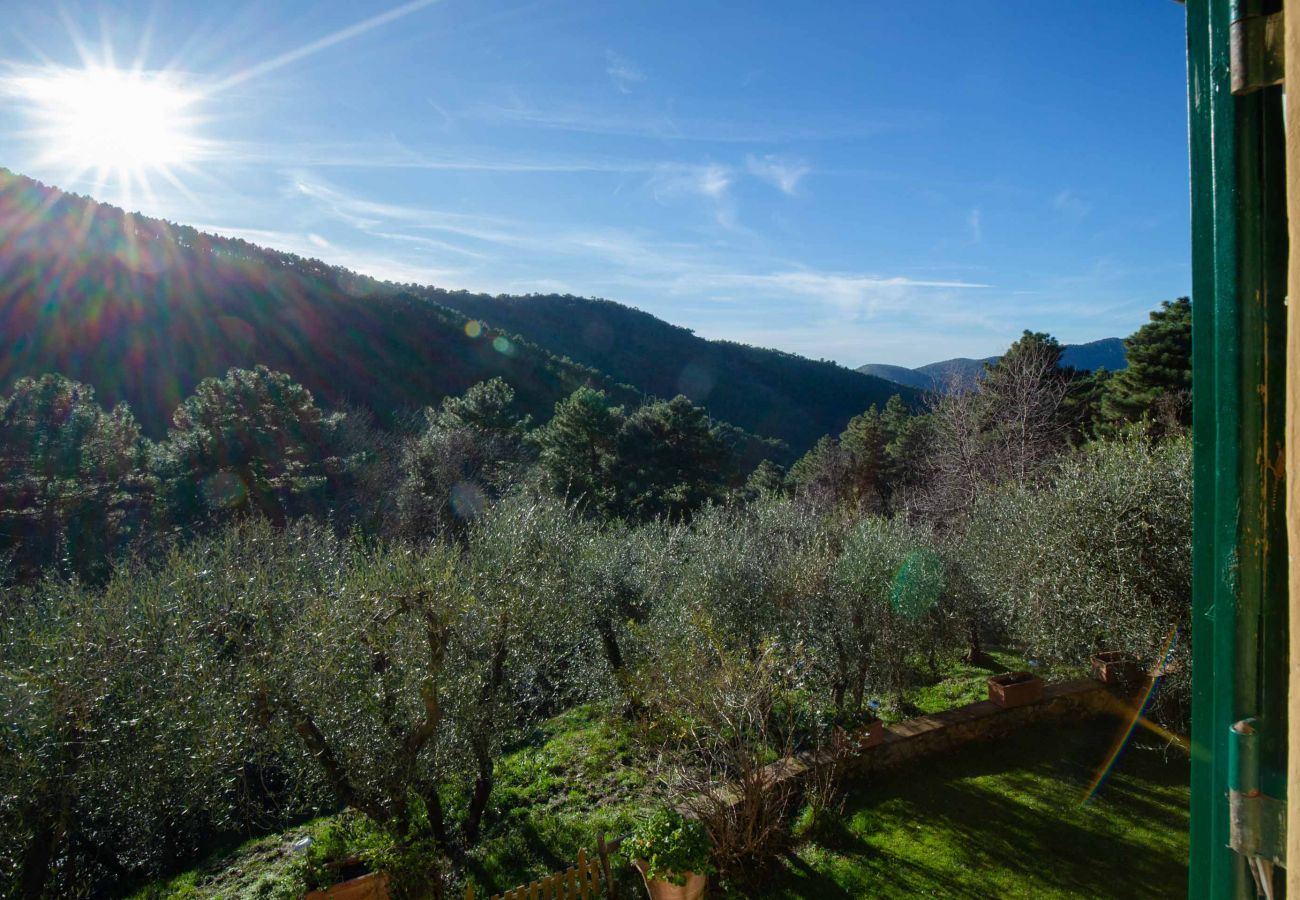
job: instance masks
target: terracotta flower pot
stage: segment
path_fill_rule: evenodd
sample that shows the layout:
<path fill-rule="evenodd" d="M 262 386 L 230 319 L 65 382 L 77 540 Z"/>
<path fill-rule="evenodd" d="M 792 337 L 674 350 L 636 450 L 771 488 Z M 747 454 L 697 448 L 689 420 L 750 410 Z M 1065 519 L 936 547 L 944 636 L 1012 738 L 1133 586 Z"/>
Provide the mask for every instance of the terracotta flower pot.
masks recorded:
<path fill-rule="evenodd" d="M 850 732 L 840 726 L 835 726 L 832 732 L 832 740 L 836 748 L 843 751 L 852 751 L 859 752 L 879 744 L 883 741 L 883 722 L 877 718 L 856 727 Z"/>
<path fill-rule="evenodd" d="M 1035 702 L 1042 698 L 1043 684 L 1039 677 L 1029 672 L 1013 672 L 991 677 L 987 680 L 989 700 L 1002 707 L 1011 707 L 1027 705 Z"/>
<path fill-rule="evenodd" d="M 880 719 L 876 718 L 855 729 L 853 735 L 859 749 L 863 750 L 879 744 L 884 740 L 883 723 Z"/>
<path fill-rule="evenodd" d="M 1122 651 L 1100 651 L 1091 658 L 1091 677 L 1104 683 L 1124 687 L 1131 687 L 1138 684 L 1143 674 L 1141 668 L 1132 655 Z"/>
<path fill-rule="evenodd" d="M 635 860 L 634 864 L 641 874 L 651 900 L 698 900 L 703 897 L 707 882 L 707 876 L 694 873 L 685 873 L 686 881 L 682 886 L 660 878 L 651 879 L 646 877 L 647 864 L 642 860 Z"/>
<path fill-rule="evenodd" d="M 304 900 L 388 900 L 389 896 L 387 874 L 376 872 L 366 874 L 323 889 L 309 892 L 305 895 Z"/>

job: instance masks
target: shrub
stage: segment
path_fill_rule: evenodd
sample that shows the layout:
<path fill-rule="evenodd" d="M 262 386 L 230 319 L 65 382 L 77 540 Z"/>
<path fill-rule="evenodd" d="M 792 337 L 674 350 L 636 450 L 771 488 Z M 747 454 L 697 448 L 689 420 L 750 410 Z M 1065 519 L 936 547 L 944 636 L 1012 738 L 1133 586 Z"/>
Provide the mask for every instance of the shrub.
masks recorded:
<path fill-rule="evenodd" d="M 709 856 L 711 851 L 708 832 L 700 822 L 686 818 L 673 810 L 662 810 L 640 824 L 623 843 L 622 850 L 630 859 L 642 861 L 645 866 L 644 873 L 647 879 L 658 879 L 681 885 L 685 884 L 689 873 L 708 875 L 714 870 Z"/>

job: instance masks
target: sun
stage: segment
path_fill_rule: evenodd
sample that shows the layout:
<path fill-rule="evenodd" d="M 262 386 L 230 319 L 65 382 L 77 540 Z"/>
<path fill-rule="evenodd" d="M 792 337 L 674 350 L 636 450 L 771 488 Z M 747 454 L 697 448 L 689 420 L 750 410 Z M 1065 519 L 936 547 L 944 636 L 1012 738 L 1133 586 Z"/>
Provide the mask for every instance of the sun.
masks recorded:
<path fill-rule="evenodd" d="M 75 177 L 93 171 L 98 185 L 114 180 L 128 194 L 134 185 L 147 189 L 152 173 L 173 179 L 175 170 L 190 167 L 202 154 L 196 110 L 199 94 L 187 89 L 173 73 L 120 69 L 104 65 L 87 65 L 82 68 L 51 67 L 8 78 L 8 92 L 24 106 L 30 125 L 28 134 L 38 142 L 43 162 L 64 167 Z"/>

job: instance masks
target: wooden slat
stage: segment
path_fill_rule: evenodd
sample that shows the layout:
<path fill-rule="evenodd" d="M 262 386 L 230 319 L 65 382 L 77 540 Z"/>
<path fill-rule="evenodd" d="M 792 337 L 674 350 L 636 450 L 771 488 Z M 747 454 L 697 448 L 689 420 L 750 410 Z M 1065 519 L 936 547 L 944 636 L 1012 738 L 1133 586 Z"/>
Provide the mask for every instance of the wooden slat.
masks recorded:
<path fill-rule="evenodd" d="M 1287 221 L 1291 242 L 1287 271 L 1287 423 L 1286 461 L 1287 535 L 1290 552 L 1291 675 L 1287 715 L 1287 895 L 1300 897 L 1300 429 L 1300 356 L 1300 5 L 1291 0 L 1283 17 L 1286 68 L 1287 198 Z"/>
<path fill-rule="evenodd" d="M 1289 237 L 1287 341 L 1286 492 L 1289 554 L 1289 597 L 1290 663 L 1288 724 L 1287 857 L 1286 878 L 1288 895 L 1300 897 L 1300 6 L 1293 1 L 1286 6 L 1284 18 L 1286 113 L 1286 172 Z"/>
<path fill-rule="evenodd" d="M 609 880 L 604 870 L 605 864 L 603 855 L 589 857 L 585 849 L 580 849 L 576 865 L 497 895 L 491 895 L 490 900 L 598 900 L 602 892 L 602 886 L 609 888 Z M 475 900 L 474 888 L 470 885 L 466 887 L 465 900 Z"/>

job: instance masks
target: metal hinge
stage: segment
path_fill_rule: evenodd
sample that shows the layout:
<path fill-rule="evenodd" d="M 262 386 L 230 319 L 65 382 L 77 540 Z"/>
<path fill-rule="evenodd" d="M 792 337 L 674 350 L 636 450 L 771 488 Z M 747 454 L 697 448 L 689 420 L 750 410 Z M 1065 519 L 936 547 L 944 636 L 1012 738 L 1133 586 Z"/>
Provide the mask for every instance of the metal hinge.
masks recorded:
<path fill-rule="evenodd" d="M 1265 87 L 1281 84 L 1284 76 L 1284 34 L 1282 9 L 1267 15 L 1260 10 L 1260 3 L 1247 0 L 1239 5 L 1240 13 L 1231 23 L 1229 28 L 1231 89 L 1234 95 L 1248 94 Z"/>
<path fill-rule="evenodd" d="M 1229 730 L 1228 757 L 1229 848 L 1244 856 L 1254 880 L 1258 896 L 1271 900 L 1277 895 L 1275 888 L 1275 868 L 1286 866 L 1286 801 L 1264 794 L 1261 789 L 1260 762 L 1260 719 L 1246 718 L 1233 724 Z"/>
<path fill-rule="evenodd" d="M 1234 790 L 1229 792 L 1230 823 L 1229 840 L 1231 849 L 1245 856 L 1263 858 L 1279 866 L 1285 866 L 1286 801 L 1258 793 L 1248 794 Z"/>

